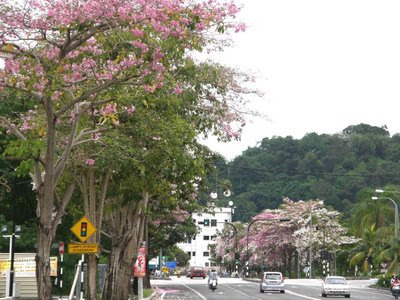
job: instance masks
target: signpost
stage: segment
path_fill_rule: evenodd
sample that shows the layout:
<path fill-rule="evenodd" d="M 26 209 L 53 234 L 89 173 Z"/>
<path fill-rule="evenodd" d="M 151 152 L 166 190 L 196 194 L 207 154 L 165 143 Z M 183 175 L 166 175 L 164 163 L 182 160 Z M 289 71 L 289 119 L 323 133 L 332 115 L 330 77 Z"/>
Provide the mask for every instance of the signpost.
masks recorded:
<path fill-rule="evenodd" d="M 138 297 L 139 299 L 143 299 L 143 278 L 145 277 L 146 273 L 146 248 L 142 246 L 139 250 L 138 254 L 137 259 L 134 266 L 134 276 L 139 278 L 138 279 Z"/>
<path fill-rule="evenodd" d="M 63 261 L 64 247 L 64 243 L 61 241 L 59 244 L 60 263 L 59 283 L 60 293 L 59 298 L 62 299 L 62 295 L 61 290 L 63 286 L 63 277 L 62 279 L 63 271 Z"/>
<path fill-rule="evenodd" d="M 59 244 L 59 254 L 62 256 L 64 253 L 64 244 L 65 243 L 61 242 Z"/>
<path fill-rule="evenodd" d="M 70 229 L 81 242 L 86 242 L 86 241 L 90 236 L 96 232 L 96 228 L 95 227 L 86 217 L 82 217 L 79 221 L 74 224 Z"/>
<path fill-rule="evenodd" d="M 96 231 L 96 227 L 84 216 L 69 229 L 75 234 L 75 236 L 83 243 L 68 243 L 68 254 L 82 254 L 81 260 L 82 264 L 81 265 L 81 285 L 80 298 L 83 299 L 84 290 L 84 267 L 83 269 L 84 261 L 84 254 L 92 254 L 98 252 L 98 244 L 91 244 L 86 242 Z"/>
<path fill-rule="evenodd" d="M 69 243 L 68 246 L 68 254 L 90 254 L 90 253 L 94 254 L 98 252 L 99 245 L 96 243 Z"/>

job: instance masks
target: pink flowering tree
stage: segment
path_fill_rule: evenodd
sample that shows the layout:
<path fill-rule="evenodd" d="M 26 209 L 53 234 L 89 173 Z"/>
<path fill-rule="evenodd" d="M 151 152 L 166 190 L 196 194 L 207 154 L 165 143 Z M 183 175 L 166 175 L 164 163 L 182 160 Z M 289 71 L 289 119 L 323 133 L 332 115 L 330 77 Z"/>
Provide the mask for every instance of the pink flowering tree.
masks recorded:
<path fill-rule="evenodd" d="M 112 245 L 106 283 L 106 287 L 103 291 L 103 299 L 124 299 L 129 292 L 131 269 L 121 262 L 133 259 L 142 238 L 143 222 L 155 218 L 152 224 L 157 221 L 161 232 L 162 228 L 166 227 L 172 230 L 170 216 L 176 216 L 180 208 L 191 212 L 195 209 L 196 189 L 201 183 L 201 178 L 205 173 L 208 151 L 196 142 L 197 134 L 205 131 L 208 124 L 213 124 L 215 116 L 210 112 L 206 114 L 197 108 L 200 99 L 205 99 L 209 89 L 219 97 L 223 97 L 223 91 L 231 90 L 230 85 L 235 82 L 234 78 L 222 76 L 224 72 L 220 66 L 212 66 L 204 64 L 194 67 L 190 59 L 187 68 L 181 68 L 179 73 L 183 76 L 174 77 L 185 83 L 186 89 L 178 94 L 168 94 L 168 81 L 165 81 L 164 86 L 145 98 L 145 101 L 138 101 L 134 109 L 124 109 L 117 113 L 118 109 L 110 107 L 107 119 L 101 111 L 90 115 L 96 121 L 88 123 L 98 124 L 100 119 L 113 127 L 117 121 L 117 130 L 104 130 L 96 134 L 92 141 L 74 152 L 76 162 L 89 167 L 88 172 L 84 167 L 80 173 L 82 193 L 89 204 L 85 206 L 85 212 L 92 220 L 96 220 L 97 228 L 109 233 L 112 239 Z M 89 270 L 93 268 L 93 281 L 89 275 L 89 288 L 95 290 L 95 258 L 89 255 L 88 264 Z M 106 206 L 105 221 L 105 228 L 102 227 L 102 214 L 101 209 Z M 111 177 L 105 177 L 106 170 L 114 170 Z M 103 191 L 108 185 L 110 191 L 105 199 Z M 97 234 L 92 242 L 100 243 L 100 234 Z M 198 94 L 194 94 L 191 86 L 197 86 Z M 169 203 L 168 207 L 159 204 L 165 202 Z M 174 225 L 180 220 L 174 219 Z M 228 133 L 220 132 L 221 136 Z"/>
<path fill-rule="evenodd" d="M 112 118 L 119 103 L 129 108 L 138 95 L 152 94 L 163 85 L 166 74 L 173 72 L 175 65 L 164 57 L 166 52 L 184 53 L 188 50 L 200 50 L 211 42 L 210 29 L 221 33 L 232 27 L 236 31 L 244 29 L 242 25 L 233 23 L 229 20 L 239 11 L 233 3 L 223 4 L 213 0 L 200 3 L 164 0 L 29 0 L 17 2 L 6 0 L 0 0 L 0 53 L 5 65 L 0 72 L 0 88 L 5 93 L 16 93 L 22 98 L 32 99 L 35 103 L 33 112 L 28 112 L 20 121 L 5 116 L 1 116 L 1 126 L 19 139 L 22 146 L 38 140 L 38 146 L 29 158 L 32 165 L 32 177 L 37 194 L 38 234 L 38 249 L 36 253 L 38 294 L 41 299 L 51 299 L 51 289 L 49 255 L 51 243 L 66 207 L 75 189 L 75 184 L 73 180 L 61 187 L 59 184 L 72 151 L 86 141 L 95 138 L 102 130 L 101 126 L 107 124 L 106 120 L 111 120 L 113 126 L 118 126 L 118 119 Z M 88 129 L 81 124 L 83 118 L 98 109 L 104 117 L 95 129 Z M 235 134 L 229 126 L 232 120 L 241 120 L 233 115 L 226 121 L 220 120 L 213 126 L 222 128 L 234 138 Z M 179 94 L 183 88 L 178 82 L 173 91 Z M 87 158 L 89 167 L 96 163 L 93 158 Z M 204 112 L 209 109 L 207 100 L 203 106 Z"/>
<path fill-rule="evenodd" d="M 235 226 L 237 233 L 237 237 L 232 227 L 233 226 L 228 225 L 224 226 L 223 230 L 217 234 L 214 248 L 211 252 L 211 256 L 215 262 L 223 265 L 228 268 L 230 268 L 233 273 L 235 269 L 236 259 L 238 259 L 239 265 L 243 266 L 245 259 L 244 254 L 246 245 L 240 242 L 246 235 L 246 230 L 245 225 L 239 222 L 232 223 L 232 225 Z M 235 258 L 235 254 L 240 255 Z M 236 244 L 236 239 L 238 243 Z"/>
<path fill-rule="evenodd" d="M 340 217 L 338 212 L 326 208 L 321 201 L 295 201 L 285 198 L 282 205 L 278 209 L 270 210 L 266 210 L 253 218 L 250 227 L 247 226 L 249 234 L 243 237 L 239 242 L 242 253 L 241 255 L 245 261 L 249 261 L 250 266 L 267 266 L 291 273 L 294 262 L 305 263 L 311 240 L 314 256 L 322 250 L 332 251 L 343 245 L 352 244 L 358 241 L 356 238 L 347 235 L 347 229 L 340 224 Z M 223 249 L 228 246 L 223 237 L 219 237 L 221 244 L 217 248 L 217 255 L 225 257 Z M 310 221 L 311 209 L 313 209 L 313 228 L 311 237 L 309 227 Z M 279 222 L 278 219 L 289 219 L 285 222 Z"/>

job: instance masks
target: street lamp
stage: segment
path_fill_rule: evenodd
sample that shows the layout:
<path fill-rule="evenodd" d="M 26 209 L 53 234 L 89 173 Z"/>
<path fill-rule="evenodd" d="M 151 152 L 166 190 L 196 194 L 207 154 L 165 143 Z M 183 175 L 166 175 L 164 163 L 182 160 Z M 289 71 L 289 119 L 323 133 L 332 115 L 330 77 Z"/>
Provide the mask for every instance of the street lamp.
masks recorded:
<path fill-rule="evenodd" d="M 237 253 L 238 239 L 238 235 L 237 228 L 230 222 L 225 221 L 225 224 L 231 226 L 233 228 L 235 237 L 234 248 L 234 253 L 233 262 L 235 265 L 236 275 L 238 274 L 238 270 Z"/>
<path fill-rule="evenodd" d="M 388 197 L 377 197 L 375 196 L 370 198 L 373 200 L 386 199 L 391 201 L 394 205 L 395 211 L 395 241 L 399 240 L 398 239 L 399 220 L 398 211 L 398 207 L 396 202 L 392 199 Z M 381 190 L 376 190 L 376 192 L 380 191 L 384 192 Z"/>
<path fill-rule="evenodd" d="M 255 219 L 251 221 L 247 227 L 246 246 L 246 277 L 250 276 L 249 275 L 249 233 L 251 225 L 258 221 L 272 221 L 287 222 L 292 220 L 289 218 L 281 218 L 279 219 Z"/>
<path fill-rule="evenodd" d="M 395 230 L 394 232 L 395 240 L 396 244 L 398 240 L 399 223 L 398 208 L 397 203 L 392 199 L 388 197 L 377 197 L 375 196 L 370 198 L 373 200 L 386 199 L 391 201 L 393 203 L 395 211 Z M 376 189 L 375 192 L 378 193 L 383 193 L 384 191 L 380 189 Z M 396 275 L 397 273 L 397 263 L 396 265 Z M 396 193 L 396 191 L 391 191 L 392 193 Z M 396 255 L 397 257 L 397 254 Z"/>
<path fill-rule="evenodd" d="M 232 205 L 234 205 L 233 201 L 229 201 L 229 202 L 228 204 L 231 210 L 231 222 L 233 222 L 234 209 L 237 208 Z"/>

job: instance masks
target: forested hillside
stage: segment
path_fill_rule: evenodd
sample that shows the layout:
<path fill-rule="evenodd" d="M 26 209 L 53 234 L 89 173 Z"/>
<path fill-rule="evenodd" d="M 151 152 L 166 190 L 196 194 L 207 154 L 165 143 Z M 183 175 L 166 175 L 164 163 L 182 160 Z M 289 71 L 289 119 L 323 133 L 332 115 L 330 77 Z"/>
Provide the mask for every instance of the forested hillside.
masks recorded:
<path fill-rule="evenodd" d="M 249 148 L 240 156 L 228 163 L 217 162 L 218 173 L 215 181 L 220 185 L 226 179 L 231 182 L 232 195 L 229 200 L 233 201 L 236 207 L 235 214 L 235 220 L 246 221 L 260 211 L 267 208 L 277 208 L 285 196 L 294 200 L 322 199 L 326 204 L 338 210 L 349 214 L 354 203 L 363 200 L 363 191 L 370 190 L 392 184 L 400 185 L 400 134 L 391 135 L 385 126 L 381 128 L 363 124 L 348 126 L 339 134 L 332 135 L 311 133 L 306 135 L 301 139 L 295 139 L 291 137 L 281 137 L 265 138 L 255 147 Z"/>

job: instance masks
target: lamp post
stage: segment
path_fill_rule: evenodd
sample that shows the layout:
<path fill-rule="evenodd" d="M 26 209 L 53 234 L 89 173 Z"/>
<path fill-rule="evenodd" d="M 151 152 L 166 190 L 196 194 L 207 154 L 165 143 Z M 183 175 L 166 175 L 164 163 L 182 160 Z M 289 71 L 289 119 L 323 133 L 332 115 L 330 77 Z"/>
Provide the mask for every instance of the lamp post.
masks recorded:
<path fill-rule="evenodd" d="M 246 277 L 249 277 L 249 232 L 252 224 L 253 224 L 258 221 L 272 221 L 287 222 L 291 220 L 292 219 L 286 218 L 282 218 L 278 219 L 255 219 L 251 221 L 247 227 L 246 246 Z"/>
<path fill-rule="evenodd" d="M 374 200 L 385 199 L 389 200 L 393 203 L 395 210 L 395 231 L 394 235 L 395 237 L 395 241 L 399 240 L 398 239 L 399 220 L 398 209 L 397 203 L 392 199 L 388 197 L 373 197 L 370 199 Z M 378 191 L 382 191 L 380 190 L 375 190 Z"/>
<path fill-rule="evenodd" d="M 395 211 L 395 229 L 394 231 L 395 241 L 397 244 L 398 239 L 399 223 L 398 208 L 397 203 L 392 199 L 388 197 L 371 197 L 372 200 L 386 199 L 391 201 L 393 203 Z M 375 192 L 378 193 L 382 193 L 385 191 L 378 189 L 376 189 Z M 397 264 L 396 263 L 395 269 L 397 275 L 398 268 Z M 394 193 L 397 191 L 390 191 Z M 396 255 L 397 257 L 397 254 Z"/>
<path fill-rule="evenodd" d="M 231 222 L 233 222 L 234 209 L 237 208 L 232 205 L 234 205 L 233 201 L 229 201 L 229 202 L 228 204 L 231 210 Z"/>
<path fill-rule="evenodd" d="M 234 248 L 234 255 L 233 260 L 235 267 L 235 271 L 237 275 L 238 273 L 237 255 L 238 235 L 237 230 L 237 229 L 233 224 L 229 222 L 225 222 L 225 224 L 231 226 L 233 228 L 235 237 Z"/>

